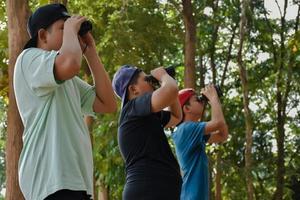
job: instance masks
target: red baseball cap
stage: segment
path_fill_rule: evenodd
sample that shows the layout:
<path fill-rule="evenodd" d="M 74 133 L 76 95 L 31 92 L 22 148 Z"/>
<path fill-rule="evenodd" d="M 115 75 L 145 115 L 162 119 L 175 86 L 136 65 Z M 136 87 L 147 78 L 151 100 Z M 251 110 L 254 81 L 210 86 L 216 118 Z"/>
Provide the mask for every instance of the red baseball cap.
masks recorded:
<path fill-rule="evenodd" d="M 184 104 L 188 101 L 190 97 L 196 94 L 195 90 L 192 88 L 187 88 L 180 90 L 178 93 L 178 95 L 181 107 L 183 107 Z"/>

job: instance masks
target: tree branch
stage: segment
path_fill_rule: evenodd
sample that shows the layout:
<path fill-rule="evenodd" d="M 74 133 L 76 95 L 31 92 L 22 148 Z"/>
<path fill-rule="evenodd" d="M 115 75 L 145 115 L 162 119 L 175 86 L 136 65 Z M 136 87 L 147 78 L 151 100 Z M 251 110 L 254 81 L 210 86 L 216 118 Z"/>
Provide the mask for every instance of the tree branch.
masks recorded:
<path fill-rule="evenodd" d="M 273 53 L 273 55 L 275 63 L 277 62 L 277 52 L 274 44 L 274 40 L 273 37 L 274 31 L 271 25 L 270 21 L 267 16 L 267 12 L 268 13 L 265 7 L 263 7 L 264 11 L 264 17 L 268 27 L 269 27 L 269 30 L 271 34 L 271 46 Z"/>
<path fill-rule="evenodd" d="M 275 0 L 275 2 L 278 8 L 280 15 L 281 19 L 283 17 L 282 14 L 282 13 L 281 9 L 277 0 Z"/>
<path fill-rule="evenodd" d="M 167 3 L 168 4 L 174 7 L 176 11 L 177 9 L 178 13 L 181 13 L 182 11 L 180 4 L 175 1 L 176 0 L 168 0 Z"/>
<path fill-rule="evenodd" d="M 213 24 L 213 30 L 214 28 L 211 38 L 211 42 L 212 42 L 210 50 L 210 62 L 212 71 L 213 79 L 213 84 L 216 84 L 216 75 L 217 77 L 216 70 L 215 55 L 216 45 L 218 37 L 219 24 L 217 21 L 217 24 Z M 215 20 L 218 10 L 218 0 L 212 2 L 213 4 L 213 17 Z"/>
<path fill-rule="evenodd" d="M 295 61 L 295 57 L 293 53 L 292 55 L 291 53 L 288 65 L 288 73 L 286 81 L 286 89 L 283 98 L 283 109 L 282 113 L 284 118 L 286 118 L 286 108 L 288 100 L 288 96 L 291 89 L 292 70 L 292 66 L 293 66 Z M 295 34 L 297 33 L 299 24 L 300 10 L 300 4 L 298 7 L 298 13 L 296 18 L 295 29 L 294 27 Z"/>
<path fill-rule="evenodd" d="M 236 35 L 236 30 L 239 24 L 237 23 L 234 27 L 232 33 L 233 31 L 233 33 L 230 39 L 228 52 L 225 65 L 223 73 L 221 80 L 221 82 L 220 87 L 223 88 L 225 79 L 226 77 L 226 75 L 228 68 L 229 63 L 231 59 L 232 46 L 233 46 L 234 39 Z"/>

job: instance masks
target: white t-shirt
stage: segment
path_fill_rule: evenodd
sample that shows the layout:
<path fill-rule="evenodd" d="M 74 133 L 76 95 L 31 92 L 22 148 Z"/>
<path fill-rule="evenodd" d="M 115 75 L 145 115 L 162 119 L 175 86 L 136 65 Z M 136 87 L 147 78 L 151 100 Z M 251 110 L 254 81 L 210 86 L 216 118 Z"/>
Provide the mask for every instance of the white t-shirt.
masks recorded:
<path fill-rule="evenodd" d="M 26 199 L 31 200 L 42 200 L 51 194 L 61 189 L 78 190 L 86 191 L 88 195 L 93 195 L 93 163 L 91 142 L 88 130 L 84 120 L 84 115 L 93 115 L 93 105 L 95 98 L 95 89 L 77 77 L 60 83 L 55 80 L 54 73 L 54 62 L 58 52 L 56 51 L 47 51 L 36 48 L 25 49 L 18 57 L 15 65 L 14 80 L 14 88 L 17 104 L 24 127 L 23 140 L 23 148 L 20 156 L 19 165 L 19 181 L 21 189 Z"/>

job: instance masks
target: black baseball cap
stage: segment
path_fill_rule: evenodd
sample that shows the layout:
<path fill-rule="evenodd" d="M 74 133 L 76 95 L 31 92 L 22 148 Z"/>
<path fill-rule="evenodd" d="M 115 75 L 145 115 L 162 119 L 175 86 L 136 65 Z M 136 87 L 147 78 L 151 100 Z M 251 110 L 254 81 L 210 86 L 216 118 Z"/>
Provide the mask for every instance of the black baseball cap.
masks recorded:
<path fill-rule="evenodd" d="M 43 28 L 44 29 L 48 28 L 51 25 L 58 20 L 63 19 L 70 17 L 65 6 L 63 4 L 59 4 L 55 3 L 57 4 L 48 4 L 44 6 L 38 8 L 29 18 L 27 25 L 27 30 L 31 39 L 25 44 L 24 49 L 37 46 L 37 41 L 38 31 Z"/>

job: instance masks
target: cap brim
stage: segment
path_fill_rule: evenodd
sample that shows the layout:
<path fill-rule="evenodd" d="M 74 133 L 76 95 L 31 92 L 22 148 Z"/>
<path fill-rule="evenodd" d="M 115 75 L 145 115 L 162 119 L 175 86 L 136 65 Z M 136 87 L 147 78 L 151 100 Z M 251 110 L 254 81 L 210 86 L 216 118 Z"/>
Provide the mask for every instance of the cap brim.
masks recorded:
<path fill-rule="evenodd" d="M 127 89 L 128 85 L 136 73 L 139 73 L 143 70 L 141 70 L 137 68 L 136 68 L 134 72 L 133 72 L 126 85 L 126 89 L 122 97 L 122 103 L 121 108 L 123 108 L 128 101 L 127 96 Z"/>
<path fill-rule="evenodd" d="M 127 102 L 127 88 L 126 90 L 122 97 L 122 101 L 121 108 L 123 108 Z"/>
<path fill-rule="evenodd" d="M 24 50 L 28 48 L 37 47 L 37 37 L 34 37 L 30 39 L 25 45 L 23 49 Z"/>

